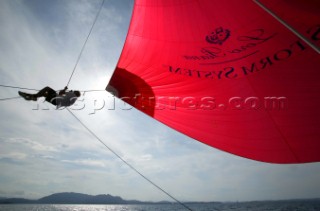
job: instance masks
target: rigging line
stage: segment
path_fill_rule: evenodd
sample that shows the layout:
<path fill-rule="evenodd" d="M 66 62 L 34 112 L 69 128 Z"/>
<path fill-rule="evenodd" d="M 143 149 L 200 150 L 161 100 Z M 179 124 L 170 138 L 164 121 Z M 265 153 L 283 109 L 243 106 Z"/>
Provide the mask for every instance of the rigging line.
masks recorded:
<path fill-rule="evenodd" d="M 0 99 L 0 101 L 4 101 L 9 100 L 21 98 L 19 95 L 18 97 L 4 98 Z"/>
<path fill-rule="evenodd" d="M 0 85 L 0 87 L 12 88 L 21 89 L 29 90 L 40 91 L 37 89 L 25 88 L 21 87 L 13 86 L 4 85 Z"/>
<path fill-rule="evenodd" d="M 278 16 L 271 10 L 269 9 L 263 4 L 258 0 L 254 0 L 255 3 L 268 13 L 274 18 L 288 29 L 294 34 L 301 39 L 307 44 L 314 50 L 319 54 L 320 54 L 320 49 L 319 47 L 315 45 L 311 42 L 306 37 L 283 20 Z"/>
<path fill-rule="evenodd" d="M 19 89 L 26 90 L 39 91 L 39 89 L 27 88 L 15 86 L 4 85 L 0 84 L 0 87 L 10 88 Z M 104 90 L 80 90 L 80 92 L 92 92 L 107 91 L 103 89 Z"/>
<path fill-rule="evenodd" d="M 67 109 L 72 116 L 90 133 L 102 144 L 112 153 L 117 157 L 125 164 L 138 174 L 155 187 L 164 193 L 172 199 L 181 205 L 188 210 L 192 211 L 192 209 L 190 208 L 185 204 L 181 202 L 163 189 L 159 186 L 153 182 L 134 167 L 126 161 L 118 154 L 106 144 L 90 129 L 72 112 L 68 107 Z"/>
<path fill-rule="evenodd" d="M 105 91 L 107 90 L 80 90 L 80 92 L 96 92 Z"/>
<path fill-rule="evenodd" d="M 84 43 L 80 52 L 77 59 L 76 63 L 74 67 L 71 75 L 68 81 L 67 86 L 68 86 L 71 80 L 76 69 L 81 57 L 87 42 L 90 36 L 96 22 L 98 18 L 104 4 L 105 0 L 102 0 L 102 2 L 98 12 L 96 16 L 89 32 Z"/>

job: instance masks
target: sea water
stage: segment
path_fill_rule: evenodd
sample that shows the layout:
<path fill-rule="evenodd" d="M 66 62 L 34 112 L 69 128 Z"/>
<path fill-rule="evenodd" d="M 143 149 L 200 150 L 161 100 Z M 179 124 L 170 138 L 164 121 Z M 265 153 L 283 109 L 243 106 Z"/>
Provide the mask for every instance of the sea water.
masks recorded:
<path fill-rule="evenodd" d="M 198 211 L 265 211 L 320 211 L 320 200 L 316 200 L 314 201 L 285 201 L 253 202 L 231 203 L 190 203 L 186 204 L 191 210 Z M 169 211 L 183 211 L 187 209 L 181 205 L 177 204 L 164 204 L 142 205 L 46 205 L 24 204 L 11 204 L 6 205 L 0 205 L 0 211 Z"/>

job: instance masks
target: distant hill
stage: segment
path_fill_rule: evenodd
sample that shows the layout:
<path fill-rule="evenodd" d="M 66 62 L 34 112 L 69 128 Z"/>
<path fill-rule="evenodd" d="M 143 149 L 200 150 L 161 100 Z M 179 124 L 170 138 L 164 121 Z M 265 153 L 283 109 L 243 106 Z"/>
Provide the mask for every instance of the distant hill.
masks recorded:
<path fill-rule="evenodd" d="M 69 192 L 66 192 L 62 193 L 57 193 L 41 198 L 37 200 L 32 200 L 21 198 L 0 198 L 0 204 L 148 204 L 148 202 L 143 202 L 135 200 L 125 200 L 118 196 L 113 196 L 108 194 L 94 195 L 96 196 L 86 194 Z"/>
<path fill-rule="evenodd" d="M 38 203 L 42 203 L 46 204 L 50 203 L 55 204 L 125 204 L 128 202 L 127 201 L 118 196 L 104 195 L 98 195 L 94 196 L 85 194 L 77 193 L 69 192 L 71 193 L 59 193 L 53 194 L 49 196 L 44 197 L 37 200 Z"/>
<path fill-rule="evenodd" d="M 96 196 L 86 194 L 69 192 L 62 193 L 56 193 L 36 200 L 32 200 L 21 198 L 6 198 L 0 197 L 0 204 L 165 204 L 172 203 L 167 201 L 155 202 L 146 202 L 134 200 L 125 200 L 118 196 L 113 196 L 108 194 L 94 195 Z M 289 200 L 261 201 L 243 202 L 239 202 L 242 204 L 247 204 L 251 206 L 258 203 L 259 204 L 271 203 L 274 204 L 280 203 L 284 204 L 289 203 L 316 203 L 316 204 L 320 203 L 319 197 L 314 199 L 297 199 Z M 225 203 L 217 202 L 187 202 L 190 203 L 209 203 L 232 204 L 239 204 L 240 203 L 233 202 L 223 202 Z"/>
<path fill-rule="evenodd" d="M 36 203 L 36 200 L 32 200 L 21 198 L 1 198 L 0 200 L 0 204 L 25 204 Z"/>

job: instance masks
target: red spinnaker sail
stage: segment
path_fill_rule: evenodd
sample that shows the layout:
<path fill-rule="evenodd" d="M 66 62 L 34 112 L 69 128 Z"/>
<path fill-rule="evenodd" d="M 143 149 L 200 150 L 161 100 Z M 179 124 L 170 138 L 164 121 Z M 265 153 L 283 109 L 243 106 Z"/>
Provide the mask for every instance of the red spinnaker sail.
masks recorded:
<path fill-rule="evenodd" d="M 260 161 L 275 163 L 300 163 L 320 161 L 320 55 L 309 45 L 320 46 L 320 2 L 309 0 L 304 1 L 242 0 L 136 0 L 129 30 L 122 54 L 107 89 L 115 92 L 121 99 L 161 122 L 199 141 L 216 148 L 244 157 Z M 304 41 L 268 12 L 265 8 L 271 10 L 286 23 L 304 36 L 310 43 Z M 303 13 L 303 21 L 298 20 Z M 289 7 L 291 14 L 287 13 Z"/>

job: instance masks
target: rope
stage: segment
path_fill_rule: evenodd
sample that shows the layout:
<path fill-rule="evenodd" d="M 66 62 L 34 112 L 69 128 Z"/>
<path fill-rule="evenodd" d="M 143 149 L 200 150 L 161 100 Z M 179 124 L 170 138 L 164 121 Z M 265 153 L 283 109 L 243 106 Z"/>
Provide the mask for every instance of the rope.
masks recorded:
<path fill-rule="evenodd" d="M 11 88 L 17 89 L 28 90 L 39 91 L 39 89 L 26 88 L 22 87 L 15 86 L 3 85 L 0 84 L 0 87 Z M 80 92 L 94 92 L 107 91 L 103 89 L 104 90 L 80 90 Z"/>
<path fill-rule="evenodd" d="M 68 81 L 67 86 L 68 86 L 73 76 L 79 62 L 86 45 L 87 42 L 91 34 L 95 24 L 99 16 L 105 1 L 106 0 L 102 0 L 102 2 L 99 9 L 97 14 L 92 25 L 90 30 L 83 45 L 81 50 L 76 61 L 75 65 Z M 29 90 L 40 91 L 37 89 L 33 89 L 20 87 L 14 86 L 0 85 L 2 87 L 13 88 Z M 86 91 L 83 92 L 95 91 L 99 91 L 97 90 L 90 90 Z"/>
<path fill-rule="evenodd" d="M 98 12 L 95 18 L 90 30 L 84 43 L 81 50 L 76 62 L 75 66 L 74 67 L 70 77 L 68 81 L 67 86 L 68 86 L 72 78 L 77 66 L 79 62 L 85 47 L 88 40 L 90 36 L 94 26 L 98 18 L 104 4 L 105 0 L 102 0 L 102 2 Z"/>
<path fill-rule="evenodd" d="M 125 164 L 138 174 L 155 187 L 164 193 L 172 199 L 184 207 L 188 210 L 192 211 L 192 209 L 190 208 L 185 204 L 181 202 L 174 197 L 156 184 L 149 179 L 145 176 L 139 171 L 134 167 L 126 161 L 112 149 L 107 145 L 91 130 L 70 110 L 67 107 L 67 109 L 74 118 L 90 133 L 102 144 L 112 153 L 117 157 Z"/>
<path fill-rule="evenodd" d="M 320 48 L 316 45 L 309 41 L 309 39 L 302 34 L 290 25 L 287 23 L 273 12 L 273 11 L 269 9 L 263 4 L 257 0 L 254 0 L 254 2 L 270 15 L 283 25 L 288 29 L 294 34 L 301 39 L 307 44 L 314 50 L 319 54 L 320 54 Z"/>
<path fill-rule="evenodd" d="M 80 90 L 80 92 L 85 92 L 83 93 L 88 92 L 94 92 L 107 91 L 105 90 Z"/>
<path fill-rule="evenodd" d="M 0 101 L 4 101 L 9 100 L 21 98 L 19 95 L 18 97 L 4 98 L 0 99 Z"/>
<path fill-rule="evenodd" d="M 40 91 L 37 89 L 25 88 L 21 87 L 13 86 L 4 85 L 0 85 L 0 87 L 13 88 L 20 89 L 29 90 Z"/>

